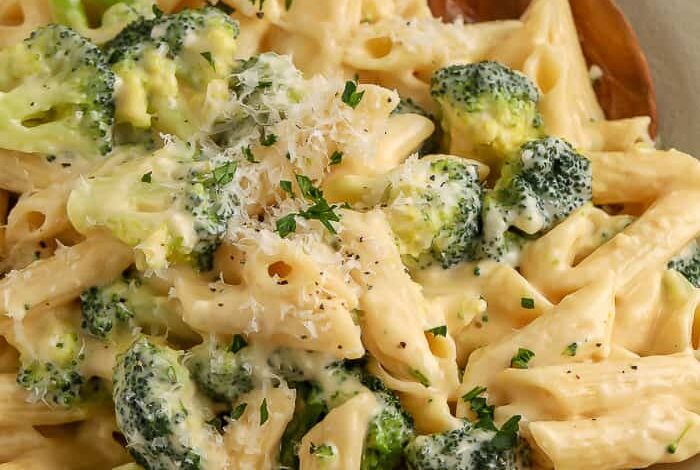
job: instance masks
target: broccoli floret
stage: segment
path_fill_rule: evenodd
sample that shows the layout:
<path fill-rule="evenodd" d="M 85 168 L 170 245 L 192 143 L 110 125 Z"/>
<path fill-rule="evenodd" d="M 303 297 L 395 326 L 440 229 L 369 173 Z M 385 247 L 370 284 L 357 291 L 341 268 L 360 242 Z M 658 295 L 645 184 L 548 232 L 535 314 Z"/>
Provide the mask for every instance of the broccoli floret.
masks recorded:
<path fill-rule="evenodd" d="M 279 459 L 280 464 L 285 468 L 299 468 L 298 449 L 302 438 L 312 427 L 322 420 L 331 409 L 340 405 L 361 391 L 369 389 L 375 396 L 381 406 L 381 410 L 370 421 L 364 441 L 361 470 L 384 470 L 396 468 L 401 461 L 403 449 L 413 435 L 413 420 L 403 409 L 396 395 L 385 387 L 381 380 L 369 374 L 361 368 L 359 364 L 349 362 L 345 364 L 330 364 L 321 375 L 309 381 L 295 384 L 297 391 L 297 405 L 294 415 L 283 436 Z"/>
<path fill-rule="evenodd" d="M 506 162 L 501 175 L 493 189 L 485 195 L 483 207 L 483 226 L 484 238 L 482 250 L 484 256 L 494 258 L 498 260 L 507 259 L 513 247 L 517 245 L 518 234 L 508 231 L 512 227 L 525 234 L 535 236 L 548 230 L 571 213 L 591 200 L 592 196 L 592 175 L 590 162 L 565 141 L 558 138 L 549 137 L 524 144 L 517 155 Z"/>
<path fill-rule="evenodd" d="M 142 338 L 134 343 L 124 354 L 118 357 L 113 379 L 113 396 L 116 410 L 117 424 L 128 444 L 128 448 L 135 461 L 148 470 L 155 470 L 175 468 L 193 470 L 218 467 L 212 464 L 214 457 L 211 440 L 215 431 L 206 425 L 202 406 L 198 401 L 195 386 L 186 367 L 181 364 L 182 355 L 177 351 Z"/>
<path fill-rule="evenodd" d="M 668 265 L 668 268 L 678 271 L 681 274 L 692 284 L 696 287 L 700 287 L 700 244 L 697 239 L 688 245 L 679 255 L 671 260 Z"/>
<path fill-rule="evenodd" d="M 401 98 L 398 105 L 392 112 L 392 114 L 417 114 L 427 118 L 434 122 L 436 125 L 436 131 L 425 141 L 421 145 L 417 150 L 418 155 L 423 156 L 435 153 L 439 150 L 441 134 L 438 122 L 434 116 L 414 102 L 411 98 Z"/>
<path fill-rule="evenodd" d="M 304 93 L 304 81 L 300 71 L 293 64 L 290 57 L 269 52 L 236 62 L 230 83 L 233 94 L 232 108 L 227 111 L 227 118 L 218 122 L 214 127 L 213 137 L 216 142 L 227 147 L 250 145 L 255 138 L 264 139 L 266 128 L 284 119 L 290 106 L 301 101 Z"/>
<path fill-rule="evenodd" d="M 131 338 L 138 329 L 150 335 L 165 335 L 186 340 L 194 340 L 197 336 L 183 321 L 174 301 L 165 295 L 159 295 L 151 285 L 150 281 L 128 271 L 123 277 L 105 286 L 94 286 L 84 291 L 81 295 L 82 328 L 92 335 L 104 340 L 109 339 L 116 341 Z"/>
<path fill-rule="evenodd" d="M 485 61 L 480 63 L 464 65 L 453 65 L 440 69 L 433 75 L 431 85 L 431 94 L 441 107 L 445 146 L 450 154 L 481 159 L 496 169 L 505 157 L 528 141 L 542 136 L 542 119 L 537 108 L 540 95 L 535 85 L 525 76 L 498 63 Z"/>
<path fill-rule="evenodd" d="M 105 227 L 120 240 L 136 248 L 138 269 L 162 270 L 171 262 L 187 262 L 201 270 L 211 270 L 213 253 L 227 229 L 229 220 L 233 215 L 237 201 L 231 190 L 231 186 L 236 168 L 236 162 L 215 163 L 211 160 L 203 159 L 194 146 L 177 143 L 171 143 L 151 155 L 129 156 L 117 161 L 115 156 L 93 175 L 87 178 L 70 194 L 67 209 L 70 221 L 77 230 L 84 233 L 95 227 Z"/>
<path fill-rule="evenodd" d="M 406 264 L 424 266 L 434 259 L 444 267 L 449 267 L 468 257 L 473 250 L 473 240 L 479 234 L 482 190 L 479 180 L 477 167 L 458 157 L 438 156 L 419 159 L 412 157 L 389 175 L 389 184 L 382 205 L 395 235 L 399 250 Z"/>
<path fill-rule="evenodd" d="M 171 15 L 162 15 L 155 18 L 142 18 L 132 23 L 111 41 L 105 45 L 105 53 L 120 81 L 116 94 L 116 114 L 118 123 L 127 123 L 137 128 L 151 128 L 158 132 L 173 134 L 183 139 L 189 139 L 201 132 L 208 132 L 217 119 L 221 119 L 230 100 L 229 81 L 235 62 L 234 55 L 239 28 L 238 23 L 217 8 L 205 8 L 196 10 L 187 9 Z"/>
<path fill-rule="evenodd" d="M 89 158 L 108 153 L 112 146 L 112 127 L 114 119 L 114 76 L 97 46 L 67 27 L 59 25 L 51 25 L 36 29 L 28 39 L 0 52 L 0 142 L 0 147 L 24 152 L 57 155 L 78 155 Z"/>
<path fill-rule="evenodd" d="M 503 432 L 478 428 L 465 420 L 460 428 L 442 433 L 418 436 L 409 443 L 405 450 L 407 466 L 411 470 L 518 470 L 518 456 L 516 451 L 517 437 L 517 420 L 514 429 L 509 430 L 509 436 L 505 437 Z"/>
<path fill-rule="evenodd" d="M 97 44 L 102 44 L 113 38 L 128 24 L 142 18 L 149 19 L 154 18 L 157 11 L 155 2 L 151 0 L 51 0 L 52 15 L 55 22 L 71 27 L 82 35 L 89 38 Z M 91 27 L 92 24 L 99 24 L 99 27 Z"/>
<path fill-rule="evenodd" d="M 70 407 L 81 401 L 81 390 L 86 382 L 81 370 L 81 365 L 84 359 L 83 346 L 81 339 L 73 327 L 65 322 L 50 316 L 44 325 L 45 339 L 40 342 L 33 344 L 34 350 L 32 354 L 26 353 L 21 354 L 20 361 L 20 368 L 17 375 L 17 383 L 32 393 L 33 399 L 44 401 L 64 407 Z"/>
<path fill-rule="evenodd" d="M 193 378 L 202 391 L 214 400 L 230 404 L 234 403 L 239 396 L 252 390 L 254 386 L 253 372 L 253 366 L 248 355 L 249 349 L 242 336 L 237 335 L 232 341 L 227 344 L 220 341 L 205 342 L 192 348 L 185 362 Z"/>

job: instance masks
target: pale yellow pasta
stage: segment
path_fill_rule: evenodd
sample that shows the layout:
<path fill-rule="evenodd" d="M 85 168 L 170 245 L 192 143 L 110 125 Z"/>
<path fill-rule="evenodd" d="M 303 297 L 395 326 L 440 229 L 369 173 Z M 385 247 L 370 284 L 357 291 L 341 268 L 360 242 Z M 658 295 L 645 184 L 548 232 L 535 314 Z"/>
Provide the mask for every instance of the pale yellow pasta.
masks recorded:
<path fill-rule="evenodd" d="M 228 468 L 239 470 L 266 470 L 274 468 L 279 441 L 294 412 L 295 391 L 284 387 L 253 391 L 241 397 L 240 402 L 247 404 L 245 411 L 240 418 L 234 421 L 225 429 L 223 442 L 228 458 Z M 262 420 L 261 415 L 263 408 L 268 415 L 267 419 Z"/>
<path fill-rule="evenodd" d="M 495 376 L 489 394 L 494 403 L 499 405 L 509 403 L 520 409 L 525 417 L 531 421 L 552 419 L 561 420 L 596 417 L 640 399 L 654 397 L 666 394 L 676 397 L 681 404 L 691 410 L 699 410 L 700 398 L 697 394 L 697 388 L 700 381 L 700 366 L 692 354 L 651 356 L 638 358 L 608 360 L 597 363 L 573 363 L 537 367 L 529 369 L 506 369 Z"/>
<path fill-rule="evenodd" d="M 6 0 L 0 3 L 0 47 L 6 47 L 21 41 L 28 36 L 36 28 L 50 22 L 51 17 L 48 0 Z"/>
<path fill-rule="evenodd" d="M 468 356 L 478 348 L 497 341 L 514 330 L 523 327 L 552 308 L 551 303 L 513 268 L 490 261 L 483 261 L 478 263 L 466 263 L 452 268 L 446 271 L 439 267 L 432 267 L 415 273 L 415 279 L 423 287 L 425 295 L 433 308 L 444 312 L 449 332 L 456 342 L 458 363 L 463 366 Z M 533 300 L 532 308 L 522 306 L 522 298 Z M 502 292 L 508 292 L 514 295 L 504 296 Z"/>
<path fill-rule="evenodd" d="M 61 181 L 73 174 L 74 167 L 64 167 L 55 162 L 49 162 L 45 159 L 36 155 L 0 149 L 0 165 L 3 170 L 0 174 L 0 188 L 16 193 L 23 193 L 38 189 L 44 188 L 55 182 Z"/>
<path fill-rule="evenodd" d="M 300 470 L 340 470 L 360 468 L 365 437 L 370 419 L 379 411 L 380 406 L 373 394 L 364 391 L 331 411 L 324 419 L 310 430 L 303 438 L 299 449 Z M 313 452 L 321 446 L 329 446 L 332 451 L 332 458 L 325 458 Z"/>
<path fill-rule="evenodd" d="M 196 329 L 221 333 L 246 333 L 255 338 L 262 338 L 280 345 L 329 353 L 339 358 L 359 358 L 364 352 L 359 329 L 353 322 L 351 311 L 358 306 L 357 294 L 345 281 L 342 273 L 333 263 L 335 259 L 325 246 L 318 244 L 305 248 L 299 244 L 284 240 L 272 233 L 260 233 L 261 238 L 244 245 L 245 259 L 240 271 L 241 284 L 234 285 L 218 282 L 210 283 L 185 269 L 173 270 L 174 294 L 182 302 L 184 321 Z"/>
<path fill-rule="evenodd" d="M 398 379 L 416 383 L 409 394 L 421 396 L 430 395 L 437 407 L 452 395 L 457 386 L 456 349 L 451 338 L 425 334 L 428 329 L 445 324 L 444 315 L 429 309 L 418 284 L 411 280 L 405 271 L 386 219 L 381 212 L 375 210 L 364 214 L 347 211 L 343 213 L 343 230 L 340 234 L 345 252 L 358 263 L 352 275 L 365 292 L 360 298 L 360 322 L 363 329 L 363 340 L 367 348 L 386 370 Z M 419 427 L 430 428 L 433 426 L 420 422 L 424 414 L 407 404 L 414 412 Z"/>
<path fill-rule="evenodd" d="M 669 192 L 685 189 L 697 189 L 697 183 L 700 179 L 700 166 L 694 157 L 674 150 L 668 151 L 658 151 L 646 149 L 635 149 L 625 152 L 587 152 L 586 155 L 592 163 L 593 179 L 593 199 L 596 204 L 650 203 Z"/>
<path fill-rule="evenodd" d="M 622 289 L 643 271 L 652 268 L 659 268 L 700 233 L 700 191 L 681 190 L 666 195 L 658 200 L 638 219 L 576 265 L 574 246 L 565 241 L 575 241 L 578 237 L 578 231 L 590 227 L 585 220 L 574 225 L 565 222 L 525 248 L 521 265 L 521 270 L 526 278 L 551 298 L 557 299 L 593 281 L 606 269 L 613 269 L 615 288 Z M 584 207 L 578 213 L 592 209 Z"/>
<path fill-rule="evenodd" d="M 459 395 L 463 395 L 478 385 L 490 389 L 492 384 L 502 370 L 510 368 L 512 359 L 522 347 L 536 354 L 528 364 L 529 367 L 604 359 L 610 352 L 612 330 L 614 318 L 614 293 L 610 277 L 603 274 L 598 281 L 563 299 L 558 305 L 534 320 L 520 330 L 472 353 L 463 377 Z M 459 401 L 457 411 L 458 415 L 466 416 L 468 404 Z M 573 354 L 566 353 L 573 343 L 576 349 Z"/>
<path fill-rule="evenodd" d="M 586 470 L 590 469 L 611 470 L 622 468 L 644 468 L 655 463 L 666 463 L 681 462 L 700 452 L 700 415 L 683 408 L 673 397 L 661 396 L 651 400 L 645 400 L 612 413 L 595 419 L 580 419 L 568 421 L 537 421 L 529 424 L 529 428 L 535 445 L 558 470 Z M 667 448 L 677 442 L 673 453 Z"/>
<path fill-rule="evenodd" d="M 30 425 L 26 424 L 18 424 L 15 426 L 6 426 L 0 427 L 0 462 L 7 462 L 12 460 L 28 451 L 42 446 L 47 444 L 47 439 L 37 431 Z"/>
<path fill-rule="evenodd" d="M 26 193 L 19 198 L 8 219 L 6 233 L 6 243 L 9 250 L 18 243 L 35 243 L 41 240 L 48 240 L 71 228 L 66 211 L 67 198 L 74 185 L 72 179 L 34 192 Z"/>
<path fill-rule="evenodd" d="M 111 281 L 133 262 L 133 254 L 129 248 L 108 236 L 94 235 L 83 242 L 71 247 L 66 247 L 57 251 L 55 257 L 37 261 L 22 271 L 11 272 L 5 278 L 0 280 L 0 313 L 10 316 L 18 320 L 22 319 L 26 312 L 34 308 L 43 308 L 76 298 L 86 288 Z"/>

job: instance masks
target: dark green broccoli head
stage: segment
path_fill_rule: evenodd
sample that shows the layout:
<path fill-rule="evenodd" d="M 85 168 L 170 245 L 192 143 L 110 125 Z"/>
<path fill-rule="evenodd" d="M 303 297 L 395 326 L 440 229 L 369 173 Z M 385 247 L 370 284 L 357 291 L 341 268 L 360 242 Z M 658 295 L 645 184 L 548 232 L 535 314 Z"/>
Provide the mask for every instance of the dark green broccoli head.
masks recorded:
<path fill-rule="evenodd" d="M 235 62 L 236 39 L 239 33 L 238 24 L 219 9 L 209 7 L 195 10 L 186 9 L 174 14 L 141 19 L 132 23 L 105 45 L 105 53 L 121 83 L 116 95 L 116 116 L 118 122 L 136 127 L 172 134 L 184 139 L 190 139 L 207 134 L 218 121 L 225 118 L 230 97 L 229 82 Z"/>
<path fill-rule="evenodd" d="M 172 142 L 151 155 L 128 155 L 121 159 L 114 158 L 94 175 L 86 179 L 71 193 L 68 203 L 68 215 L 75 228 L 83 233 L 95 227 L 104 227 L 125 243 L 137 248 L 139 269 L 162 269 L 172 262 L 187 262 L 201 270 L 211 269 L 213 255 L 227 229 L 237 203 L 232 185 L 237 162 L 225 162 L 218 164 L 210 160 L 200 159 L 201 155 L 191 146 Z"/>
<path fill-rule="evenodd" d="M 181 363 L 181 353 L 143 338 L 138 340 L 123 354 L 119 356 L 114 372 L 113 383 L 114 387 L 113 396 L 116 410 L 117 424 L 128 444 L 128 448 L 137 463 L 150 470 L 176 468 L 180 469 L 197 470 L 209 467 L 205 464 L 215 457 L 210 451 L 213 430 L 205 424 L 201 404 L 197 401 L 195 386 L 187 370 Z"/>
<path fill-rule="evenodd" d="M 106 63 L 101 51 L 91 42 L 65 26 L 51 25 L 36 29 L 28 39 L 0 52 L 0 147 L 26 152 L 56 155 L 77 155 L 88 158 L 109 153 L 112 146 L 112 127 L 114 119 L 114 75 Z"/>
<path fill-rule="evenodd" d="M 400 253 L 407 264 L 423 266 L 436 259 L 445 269 L 468 257 L 473 250 L 473 241 L 480 231 L 480 220 L 482 189 L 479 179 L 477 167 L 458 157 L 437 156 L 420 159 L 411 158 L 390 174 L 388 187 L 382 205 L 396 238 Z"/>
<path fill-rule="evenodd" d="M 176 302 L 166 296 L 155 291 L 150 284 L 150 280 L 139 277 L 137 273 L 126 272 L 123 277 L 103 286 L 94 286 L 84 291 L 81 295 L 82 328 L 92 335 L 104 340 L 108 339 L 118 342 L 129 339 L 139 330 L 151 335 L 167 335 L 172 339 L 192 340 L 196 338 L 195 333 L 183 322 Z"/>
<path fill-rule="evenodd" d="M 452 154 L 482 159 L 493 166 L 499 166 L 500 161 L 526 141 L 540 137 L 542 133 L 542 119 L 537 108 L 540 95 L 536 87 L 527 77 L 499 63 L 486 61 L 473 64 L 448 66 L 435 72 L 431 82 L 431 94 L 441 107 L 442 113 L 442 125 L 447 147 Z"/>
<path fill-rule="evenodd" d="M 546 231 L 592 199 L 592 175 L 590 162 L 567 142 L 559 138 L 549 137 L 539 140 L 531 141 L 523 145 L 517 155 L 507 162 L 493 190 L 486 195 L 483 209 L 484 251 L 493 250 L 490 257 L 501 258 L 492 254 L 501 250 L 507 252 L 503 247 L 517 244 L 517 234 L 507 235 L 507 231 L 512 227 L 528 235 L 538 235 Z"/>
<path fill-rule="evenodd" d="M 70 407 L 81 400 L 81 391 L 86 381 L 80 370 L 81 365 L 84 359 L 83 345 L 78 335 L 71 326 L 58 321 L 49 320 L 45 327 L 47 334 L 44 342 L 34 344 L 35 354 L 22 354 L 20 360 L 20 368 L 17 374 L 17 383 L 31 392 L 34 399 L 41 400 L 64 407 Z"/>
<path fill-rule="evenodd" d="M 680 255 L 672 259 L 668 264 L 668 268 L 675 270 L 682 274 L 688 281 L 696 287 L 700 287 L 700 245 L 696 239 L 687 247 L 686 247 Z"/>
<path fill-rule="evenodd" d="M 465 420 L 460 428 L 442 433 L 418 436 L 409 443 L 405 450 L 406 462 L 410 470 L 518 470 L 518 456 L 516 450 L 517 439 L 502 443 L 500 439 L 496 440 L 497 431 L 480 429 Z"/>
<path fill-rule="evenodd" d="M 241 395 L 252 390 L 254 385 L 253 380 L 253 365 L 248 356 L 249 348 L 244 346 L 238 349 L 242 345 L 237 338 L 243 338 L 238 335 L 232 343 L 226 344 L 217 341 L 205 342 L 191 349 L 185 363 L 195 381 L 202 391 L 215 400 L 230 404 L 234 403 Z"/>

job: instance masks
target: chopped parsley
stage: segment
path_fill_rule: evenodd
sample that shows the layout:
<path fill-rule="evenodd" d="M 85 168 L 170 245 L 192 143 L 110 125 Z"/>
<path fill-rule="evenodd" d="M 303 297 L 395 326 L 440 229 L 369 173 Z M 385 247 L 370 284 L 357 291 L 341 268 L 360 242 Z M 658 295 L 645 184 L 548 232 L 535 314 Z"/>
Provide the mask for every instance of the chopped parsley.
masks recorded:
<path fill-rule="evenodd" d="M 140 181 L 144 183 L 151 183 L 152 181 L 152 171 L 149 171 L 142 176 Z"/>
<path fill-rule="evenodd" d="M 293 0 L 285 0 L 285 10 L 287 10 L 288 11 L 291 7 L 293 3 Z"/>
<path fill-rule="evenodd" d="M 481 275 L 481 270 L 479 265 L 475 266 L 473 272 L 474 276 L 478 276 L 477 277 Z"/>
<path fill-rule="evenodd" d="M 515 447 L 518 441 L 519 423 L 522 416 L 516 415 L 510 418 L 502 425 L 500 430 L 497 431 L 490 444 L 496 451 L 503 451 Z"/>
<path fill-rule="evenodd" d="M 292 213 L 282 217 L 276 221 L 276 230 L 280 236 L 280 237 L 284 238 L 291 233 L 296 231 L 296 227 L 295 213 Z"/>
<path fill-rule="evenodd" d="M 338 150 L 334 151 L 330 158 L 330 165 L 336 165 L 341 163 L 343 158 L 343 153 Z"/>
<path fill-rule="evenodd" d="M 266 146 L 264 147 L 269 147 L 275 144 L 278 140 L 278 136 L 275 134 L 267 134 L 263 132 L 263 135 L 261 136 L 260 141 L 261 145 Z"/>
<path fill-rule="evenodd" d="M 248 146 L 243 149 L 243 153 L 247 161 L 251 162 L 252 163 L 259 163 L 259 161 L 255 159 L 255 157 L 250 147 Z"/>
<path fill-rule="evenodd" d="M 268 421 L 269 415 L 266 398 L 264 398 L 260 406 L 260 425 L 264 424 Z"/>
<path fill-rule="evenodd" d="M 346 82 L 344 90 L 342 96 L 342 101 L 349 106 L 354 109 L 358 106 L 362 99 L 364 95 L 365 91 L 357 92 L 358 83 L 356 79 L 355 80 Z"/>
<path fill-rule="evenodd" d="M 231 345 L 229 348 L 229 351 L 235 354 L 236 353 L 247 346 L 248 344 L 246 340 L 242 335 L 238 334 L 236 334 L 233 338 Z"/>
<path fill-rule="evenodd" d="M 211 67 L 215 70 L 215 65 L 212 56 L 211 52 L 207 51 L 203 52 L 201 52 L 200 55 L 208 62 Z"/>
<path fill-rule="evenodd" d="M 533 298 L 523 297 L 521 299 L 521 307 L 525 309 L 534 309 L 535 307 L 535 302 Z"/>
<path fill-rule="evenodd" d="M 237 162 L 228 162 L 218 167 L 213 170 L 213 181 L 216 185 L 221 186 L 229 184 L 233 180 L 237 167 Z"/>
<path fill-rule="evenodd" d="M 674 441 L 667 445 L 666 450 L 669 454 L 675 454 L 678 449 L 680 442 L 685 436 L 689 430 L 692 426 L 691 424 L 688 424 L 681 433 Z"/>
<path fill-rule="evenodd" d="M 572 356 L 576 356 L 578 347 L 578 344 L 575 342 L 570 344 L 566 347 L 562 353 L 564 355 L 574 357 Z"/>
<path fill-rule="evenodd" d="M 292 186 L 292 182 L 287 180 L 281 180 L 280 183 L 280 187 L 293 198 L 294 194 Z"/>
<path fill-rule="evenodd" d="M 233 409 L 230 414 L 230 418 L 233 420 L 237 420 L 242 416 L 245 411 L 247 407 L 247 403 L 244 402 L 239 404 L 235 407 Z"/>
<path fill-rule="evenodd" d="M 410 373 L 416 380 L 423 385 L 423 386 L 428 387 L 430 386 L 430 382 L 429 380 L 420 370 L 416 369 L 412 369 L 411 368 Z"/>
<path fill-rule="evenodd" d="M 431 334 L 434 336 L 441 336 L 446 337 L 447 335 L 447 327 L 446 325 L 442 325 L 428 330 L 426 332 Z"/>
<path fill-rule="evenodd" d="M 519 348 L 516 354 L 512 358 L 510 363 L 510 367 L 520 369 L 527 369 L 529 361 L 536 356 L 534 352 L 528 349 L 523 348 Z"/>
<path fill-rule="evenodd" d="M 303 175 L 295 175 L 296 180 L 299 187 L 304 198 L 313 204 L 307 209 L 296 213 L 289 214 L 279 219 L 276 223 L 277 231 L 283 238 L 296 230 L 296 222 L 295 217 L 298 216 L 308 220 L 318 220 L 330 233 L 335 234 L 337 233 L 331 222 L 337 222 L 341 220 L 335 210 L 339 207 L 335 205 L 329 205 L 320 189 L 314 186 L 310 178 Z M 291 184 L 285 185 L 291 190 Z"/>
<path fill-rule="evenodd" d="M 317 445 L 312 442 L 310 445 L 310 453 L 318 458 L 323 459 L 330 459 L 335 457 L 335 449 L 333 445 L 328 444 L 324 443 Z"/>

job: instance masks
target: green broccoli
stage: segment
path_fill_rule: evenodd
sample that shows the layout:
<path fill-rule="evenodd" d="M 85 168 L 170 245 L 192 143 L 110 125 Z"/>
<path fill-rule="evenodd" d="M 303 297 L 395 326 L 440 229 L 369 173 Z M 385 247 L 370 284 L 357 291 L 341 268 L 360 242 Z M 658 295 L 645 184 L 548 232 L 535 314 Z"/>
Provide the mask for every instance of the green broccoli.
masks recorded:
<path fill-rule="evenodd" d="M 81 370 L 81 366 L 84 359 L 83 344 L 75 328 L 66 321 L 48 316 L 43 325 L 46 340 L 33 343 L 33 353 L 23 352 L 20 357 L 20 366 L 17 376 L 17 383 L 24 388 L 31 392 L 34 399 L 41 400 L 64 407 L 70 407 L 81 401 L 81 391 L 86 382 L 85 378 Z"/>
<path fill-rule="evenodd" d="M 152 335 L 165 335 L 192 342 L 198 337 L 183 321 L 176 302 L 165 295 L 160 294 L 152 287 L 150 279 L 139 277 L 136 273 L 127 272 L 122 277 L 107 285 L 90 287 L 81 294 L 82 329 L 101 339 L 110 339 L 116 341 L 129 340 L 137 330 Z"/>
<path fill-rule="evenodd" d="M 421 159 L 411 158 L 390 174 L 388 178 L 389 183 L 381 204 L 393 229 L 400 252 L 406 264 L 424 266 L 434 259 L 446 268 L 468 258 L 473 250 L 473 241 L 480 231 L 480 217 L 482 192 L 477 167 L 458 157 L 436 156 Z"/>
<path fill-rule="evenodd" d="M 130 23 L 142 18 L 151 19 L 156 16 L 157 9 L 154 0 L 50 0 L 50 4 L 54 21 L 72 28 L 84 36 L 89 38 L 97 44 L 102 44 L 110 40 Z M 92 27 L 93 24 L 99 24 L 99 27 Z"/>
<path fill-rule="evenodd" d="M 209 7 L 197 10 L 184 10 L 172 15 L 161 15 L 154 18 L 142 18 L 130 24 L 105 45 L 105 53 L 121 83 L 116 93 L 116 115 L 118 123 L 127 123 L 137 128 L 150 128 L 158 132 L 172 134 L 183 139 L 190 139 L 202 132 L 207 133 L 224 114 L 230 100 L 229 82 L 235 63 L 234 55 L 239 28 L 238 24 L 219 9 Z"/>
<path fill-rule="evenodd" d="M 196 394 L 196 389 L 187 369 L 181 363 L 182 354 L 168 347 L 156 344 L 144 337 L 135 342 L 126 352 L 118 357 L 113 379 L 113 396 L 116 410 L 117 424 L 128 444 L 128 448 L 136 462 L 148 470 L 156 470 L 173 468 L 194 470 L 217 468 L 217 450 L 212 444 L 216 431 L 207 425 L 203 407 Z"/>
<path fill-rule="evenodd" d="M 250 350 L 242 336 L 236 335 L 228 345 L 220 341 L 207 341 L 191 349 L 189 354 L 186 358 L 185 363 L 195 381 L 202 391 L 214 400 L 230 404 L 234 403 L 239 396 L 250 391 L 254 388 L 253 366 L 248 354 Z"/>
<path fill-rule="evenodd" d="M 84 233 L 95 227 L 105 227 L 120 240 L 136 248 L 138 269 L 161 270 L 172 262 L 187 262 L 201 270 L 211 270 L 213 255 L 227 229 L 229 220 L 233 216 L 237 202 L 231 188 L 237 162 L 224 162 L 217 165 L 214 161 L 201 158 L 201 154 L 193 145 L 171 142 L 153 154 L 134 156 L 128 155 L 121 159 L 114 157 L 95 173 L 84 180 L 69 196 L 67 210 L 70 221 L 77 230 Z"/>
<path fill-rule="evenodd" d="M 536 236 L 548 230 L 571 213 L 591 200 L 592 196 L 592 175 L 590 162 L 565 141 L 558 138 L 549 137 L 539 140 L 531 141 L 523 145 L 517 155 L 506 162 L 501 175 L 493 189 L 486 194 L 483 205 L 483 233 L 482 256 L 499 260 L 509 259 L 517 247 L 518 233 L 509 231 L 511 227 L 530 236 Z"/>
<path fill-rule="evenodd" d="M 500 431 L 482 429 L 465 420 L 460 428 L 442 433 L 418 436 L 413 439 L 405 448 L 406 462 L 410 470 L 517 470 L 521 468 L 518 464 L 519 460 L 517 431 L 519 417 L 506 423 Z"/>
<path fill-rule="evenodd" d="M 35 30 L 27 40 L 0 52 L 0 101 L 0 147 L 24 152 L 57 155 L 77 155 L 88 158 L 109 153 L 112 146 L 112 127 L 114 119 L 114 76 L 97 46 L 67 27 L 59 25 L 49 25 Z"/>
<path fill-rule="evenodd" d="M 381 410 L 370 421 L 364 443 L 361 465 L 361 470 L 389 470 L 397 467 L 401 461 L 403 449 L 413 434 L 413 420 L 402 408 L 396 395 L 385 387 L 381 380 L 367 373 L 362 367 L 361 360 L 343 364 L 333 363 L 326 367 L 323 373 L 308 381 L 294 384 L 297 389 L 297 405 L 294 416 L 286 429 L 282 439 L 279 461 L 284 468 L 299 468 L 298 452 L 299 444 L 304 435 L 315 425 L 323 419 L 328 412 L 364 390 L 370 390 L 381 404 Z"/>
<path fill-rule="evenodd" d="M 698 240 L 694 240 L 676 257 L 671 260 L 668 265 L 668 268 L 675 270 L 682 274 L 688 281 L 696 287 L 700 287 L 700 244 Z"/>
<path fill-rule="evenodd" d="M 269 137 L 266 133 L 267 128 L 284 119 L 290 106 L 301 101 L 304 94 L 304 81 L 300 71 L 294 66 L 289 56 L 283 56 L 270 52 L 236 62 L 230 84 L 234 98 L 226 119 L 220 121 L 214 126 L 213 137 L 215 142 L 228 147 L 250 145 L 254 139 L 259 139 L 264 145 L 264 140 Z"/>
<path fill-rule="evenodd" d="M 486 61 L 474 64 L 449 66 L 436 71 L 431 80 L 431 94 L 441 107 L 445 147 L 451 154 L 480 159 L 497 169 L 503 159 L 528 141 L 542 136 L 542 119 L 537 107 L 540 95 L 538 89 L 527 77 L 498 63 Z"/>

